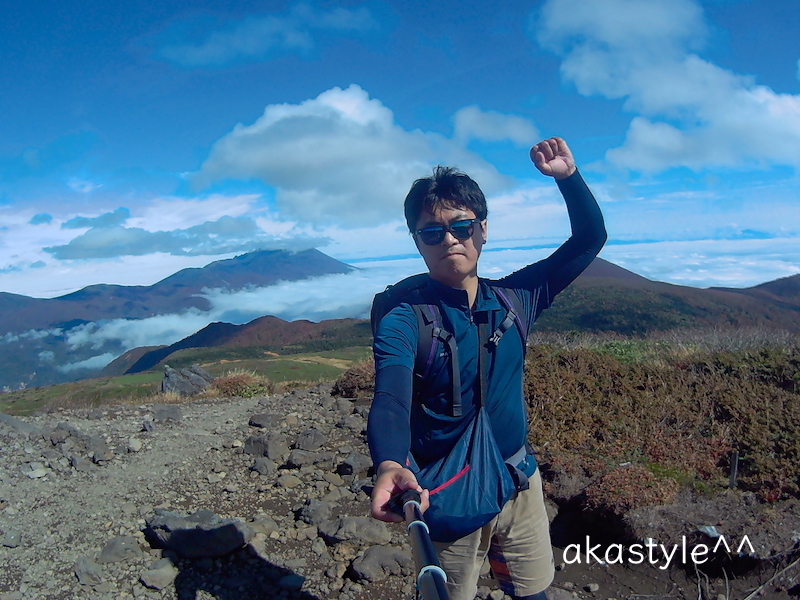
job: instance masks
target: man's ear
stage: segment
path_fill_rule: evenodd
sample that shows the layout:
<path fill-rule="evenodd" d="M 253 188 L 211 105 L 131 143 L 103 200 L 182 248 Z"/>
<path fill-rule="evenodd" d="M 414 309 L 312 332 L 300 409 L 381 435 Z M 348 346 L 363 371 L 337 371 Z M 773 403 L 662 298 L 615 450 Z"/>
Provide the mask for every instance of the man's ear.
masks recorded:
<path fill-rule="evenodd" d="M 480 222 L 481 228 L 482 240 L 483 244 L 486 244 L 487 240 L 487 236 L 488 224 L 486 219 L 485 219 Z"/>

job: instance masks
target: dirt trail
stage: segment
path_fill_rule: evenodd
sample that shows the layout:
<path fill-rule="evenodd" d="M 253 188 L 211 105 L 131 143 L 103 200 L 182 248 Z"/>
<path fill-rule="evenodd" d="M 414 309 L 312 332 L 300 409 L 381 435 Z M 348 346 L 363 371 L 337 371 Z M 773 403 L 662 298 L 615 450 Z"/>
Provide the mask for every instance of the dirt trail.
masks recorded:
<path fill-rule="evenodd" d="M 388 543 L 356 538 L 346 541 L 332 540 L 323 533 L 329 522 L 346 517 L 365 519 L 369 512 L 365 433 L 366 404 L 331 397 L 329 385 L 284 394 L 250 399 L 197 400 L 173 406 L 127 405 L 88 410 L 69 410 L 0 422 L 0 600 L 56 600 L 187 599 L 328 598 L 340 600 L 408 600 L 414 597 L 412 569 L 401 561 L 376 567 L 370 579 L 358 574 L 358 565 L 377 547 L 410 553 L 402 526 L 388 527 Z M 597 599 L 753 600 L 757 598 L 788 600 L 800 595 L 800 569 L 796 563 L 776 577 L 789 559 L 759 562 L 727 558 L 705 573 L 675 565 L 621 562 L 575 559 L 588 534 L 593 544 L 619 525 L 582 512 L 562 508 L 552 525 L 558 571 L 550 600 Z M 158 507 L 187 515 L 204 509 L 222 517 L 242 520 L 257 533 L 243 550 L 212 559 L 185 559 L 151 545 L 142 532 Z M 276 433 L 285 439 L 283 459 L 257 458 L 246 451 L 251 438 Z M 118 561 L 98 562 L 110 543 L 117 538 L 133 538 L 136 547 Z M 311 428 L 319 433 L 320 447 L 291 456 Z M 142 581 L 163 569 L 173 578 L 160 587 L 147 587 Z M 490 578 L 481 589 L 481 597 L 503 598 Z M 666 516 L 653 513 L 651 523 L 668 523 Z M 769 526 L 788 525 L 794 514 Z M 252 424 L 256 415 L 262 415 L 261 427 Z M 688 509 L 679 506 L 670 508 L 676 514 Z M 312 510 L 328 510 L 323 519 Z M 763 585 L 759 596 L 750 595 Z"/>

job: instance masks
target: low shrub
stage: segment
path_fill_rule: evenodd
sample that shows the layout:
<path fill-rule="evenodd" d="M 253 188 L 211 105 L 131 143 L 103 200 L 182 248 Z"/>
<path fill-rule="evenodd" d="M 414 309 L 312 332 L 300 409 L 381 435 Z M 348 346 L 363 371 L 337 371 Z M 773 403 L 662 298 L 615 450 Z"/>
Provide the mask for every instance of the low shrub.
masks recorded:
<path fill-rule="evenodd" d="M 367 358 L 356 363 L 341 375 L 333 385 L 332 394 L 348 398 L 371 397 L 374 391 L 374 362 L 372 358 Z"/>
<path fill-rule="evenodd" d="M 241 370 L 233 370 L 222 376 L 215 379 L 213 383 L 213 387 L 219 395 L 227 397 L 235 397 L 249 398 L 257 396 L 269 394 L 275 392 L 275 386 L 270 380 L 253 372 Z"/>
<path fill-rule="evenodd" d="M 667 361 L 664 353 L 658 361 L 623 361 L 595 349 L 576 348 L 569 350 L 547 346 L 531 347 L 526 367 L 526 390 L 530 419 L 530 441 L 541 450 L 543 461 L 566 465 L 594 465 L 586 475 L 596 479 L 619 463 L 632 462 L 653 473 L 656 478 L 668 473 L 683 484 L 711 490 L 727 485 L 732 450 L 740 452 L 738 487 L 757 492 L 764 500 L 776 500 L 787 495 L 800 495 L 800 483 L 796 470 L 796 457 L 800 455 L 800 358 L 797 346 L 786 348 L 767 347 L 759 350 L 700 352 Z"/>
<path fill-rule="evenodd" d="M 601 475 L 586 488 L 586 503 L 590 508 L 608 511 L 617 515 L 623 515 L 628 511 L 642 506 L 668 504 L 673 501 L 679 489 L 679 483 L 671 477 L 658 477 L 646 468 L 640 465 L 631 464 L 614 468 Z"/>

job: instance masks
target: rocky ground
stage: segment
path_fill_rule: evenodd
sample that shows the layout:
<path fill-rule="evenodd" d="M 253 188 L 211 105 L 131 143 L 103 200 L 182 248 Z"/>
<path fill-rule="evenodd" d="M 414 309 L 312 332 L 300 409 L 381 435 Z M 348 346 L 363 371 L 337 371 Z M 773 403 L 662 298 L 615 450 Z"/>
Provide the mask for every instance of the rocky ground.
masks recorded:
<path fill-rule="evenodd" d="M 384 525 L 368 518 L 369 462 L 364 433 L 367 405 L 331 396 L 329 385 L 310 389 L 252 399 L 201 399 L 178 404 L 118 405 L 89 410 L 66 410 L 17 419 L 0 414 L 0 600 L 92 598 L 214 599 L 313 598 L 402 600 L 414 597 L 413 567 L 404 527 Z M 782 561 L 760 561 L 751 569 L 705 575 L 679 566 L 616 564 L 612 561 L 576 562 L 567 545 L 590 527 L 564 512 L 553 522 L 558 571 L 550 596 L 554 600 L 574 598 L 744 598 L 757 591 L 760 598 L 788 598 L 799 593 L 800 570 L 787 553 Z M 487 577 L 479 595 L 497 600 L 504 597 Z"/>

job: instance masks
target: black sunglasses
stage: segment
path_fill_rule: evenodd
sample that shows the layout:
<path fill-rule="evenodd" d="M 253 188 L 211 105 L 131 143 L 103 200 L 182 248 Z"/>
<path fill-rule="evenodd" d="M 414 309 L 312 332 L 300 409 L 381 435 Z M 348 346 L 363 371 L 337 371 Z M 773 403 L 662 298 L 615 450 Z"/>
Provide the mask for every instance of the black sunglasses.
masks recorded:
<path fill-rule="evenodd" d="M 475 224 L 480 223 L 480 219 L 476 218 L 456 221 L 450 225 L 434 225 L 418 229 L 415 233 L 424 244 L 429 245 L 437 245 L 441 243 L 444 238 L 446 233 L 451 233 L 458 241 L 463 241 L 473 236 Z"/>

